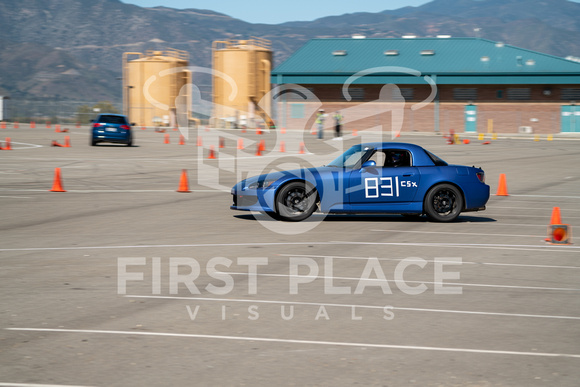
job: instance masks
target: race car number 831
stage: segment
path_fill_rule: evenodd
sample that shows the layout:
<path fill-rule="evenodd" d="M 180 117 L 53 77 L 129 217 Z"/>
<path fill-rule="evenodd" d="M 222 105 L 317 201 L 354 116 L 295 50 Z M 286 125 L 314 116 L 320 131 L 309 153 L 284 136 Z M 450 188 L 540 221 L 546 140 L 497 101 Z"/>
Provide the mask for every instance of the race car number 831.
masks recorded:
<path fill-rule="evenodd" d="M 397 175 L 394 179 L 394 185 L 393 182 L 393 177 L 381 177 L 365 178 L 365 197 L 367 198 L 390 197 L 394 196 L 399 198 L 399 186 L 406 187 L 417 187 L 417 183 L 412 181 L 401 181 L 401 184 L 399 184 L 399 178 Z"/>

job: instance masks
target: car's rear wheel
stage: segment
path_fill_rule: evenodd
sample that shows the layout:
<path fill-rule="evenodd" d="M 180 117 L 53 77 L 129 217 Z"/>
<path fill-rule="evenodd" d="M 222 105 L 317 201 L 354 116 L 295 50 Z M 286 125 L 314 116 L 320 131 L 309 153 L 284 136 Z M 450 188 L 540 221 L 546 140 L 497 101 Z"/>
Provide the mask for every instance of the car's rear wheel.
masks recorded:
<path fill-rule="evenodd" d="M 97 141 L 93 138 L 91 138 L 90 143 L 91 146 L 95 146 L 97 145 Z"/>
<path fill-rule="evenodd" d="M 276 196 L 277 210 L 277 214 L 282 220 L 291 221 L 301 221 L 310 217 L 316 208 L 317 196 L 316 190 L 312 185 L 305 182 L 291 182 L 280 189 Z"/>
<path fill-rule="evenodd" d="M 424 207 L 427 216 L 432 220 L 440 222 L 451 222 L 457 218 L 463 208 L 463 197 L 458 188 L 450 184 L 440 184 L 431 188 L 428 192 L 425 198 Z"/>

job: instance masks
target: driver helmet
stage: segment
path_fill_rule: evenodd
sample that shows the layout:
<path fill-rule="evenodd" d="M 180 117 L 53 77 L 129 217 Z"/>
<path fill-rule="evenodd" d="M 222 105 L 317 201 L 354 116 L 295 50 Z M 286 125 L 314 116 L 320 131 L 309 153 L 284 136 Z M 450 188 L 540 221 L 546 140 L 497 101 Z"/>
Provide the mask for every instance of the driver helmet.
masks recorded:
<path fill-rule="evenodd" d="M 400 166 L 402 163 L 402 156 L 400 152 L 392 152 L 391 155 L 391 162 L 393 166 Z"/>

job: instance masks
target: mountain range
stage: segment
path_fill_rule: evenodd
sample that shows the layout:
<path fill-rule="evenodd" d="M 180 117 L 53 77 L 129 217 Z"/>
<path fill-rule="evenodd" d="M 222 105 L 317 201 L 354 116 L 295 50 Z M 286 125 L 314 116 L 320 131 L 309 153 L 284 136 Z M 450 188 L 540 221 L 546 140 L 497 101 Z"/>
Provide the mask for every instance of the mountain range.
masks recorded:
<path fill-rule="evenodd" d="M 580 56 L 580 4 L 566 0 L 435 0 L 418 7 L 407 7 L 375 13 L 363 12 L 326 17 L 307 22 L 289 22 L 281 24 L 251 24 L 214 11 L 194 9 L 181 10 L 163 7 L 145 8 L 123 3 L 118 0 L 0 0 L 0 95 L 10 95 L 13 99 L 50 98 L 95 101 L 102 100 L 121 101 L 121 60 L 123 52 L 141 52 L 174 48 L 187 51 L 190 55 L 190 66 L 211 67 L 211 43 L 216 40 L 241 39 L 257 36 L 271 41 L 275 65 L 279 64 L 311 38 L 349 37 L 355 33 L 371 38 L 393 38 L 408 34 L 422 36 L 451 35 L 455 37 L 476 36 L 558 56 Z M 201 76 L 195 83 L 205 93 L 210 93 L 211 81 L 208 76 Z"/>

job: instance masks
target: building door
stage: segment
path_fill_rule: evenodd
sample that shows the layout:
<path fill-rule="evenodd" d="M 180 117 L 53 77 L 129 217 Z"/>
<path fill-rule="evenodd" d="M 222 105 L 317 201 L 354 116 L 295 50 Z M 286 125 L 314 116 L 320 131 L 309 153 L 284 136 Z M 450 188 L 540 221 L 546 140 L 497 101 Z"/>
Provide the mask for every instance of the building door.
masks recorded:
<path fill-rule="evenodd" d="M 561 132 L 563 133 L 580 132 L 580 106 L 572 105 L 563 105 L 561 108 Z"/>
<path fill-rule="evenodd" d="M 465 108 L 465 127 L 464 131 L 467 133 L 473 133 L 477 132 L 477 106 L 475 105 L 466 105 Z"/>

